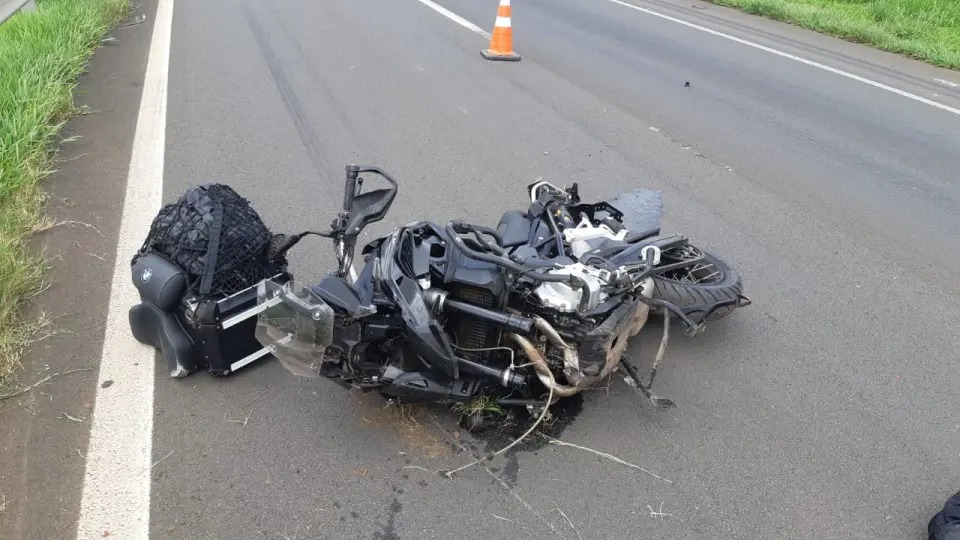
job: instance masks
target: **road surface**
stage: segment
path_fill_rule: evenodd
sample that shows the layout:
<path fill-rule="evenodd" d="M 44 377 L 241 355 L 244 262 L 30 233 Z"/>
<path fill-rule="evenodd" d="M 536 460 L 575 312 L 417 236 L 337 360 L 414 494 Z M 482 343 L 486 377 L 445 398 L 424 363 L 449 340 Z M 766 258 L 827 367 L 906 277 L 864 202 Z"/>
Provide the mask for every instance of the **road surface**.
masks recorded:
<path fill-rule="evenodd" d="M 271 361 L 221 380 L 201 374 L 171 381 L 157 362 L 152 448 L 152 474 L 149 529 L 155 538 L 842 538 L 922 538 L 927 519 L 958 486 L 960 293 L 960 90 L 935 80 L 959 81 L 957 74 L 695 1 L 516 0 L 512 26 L 520 64 L 490 63 L 479 57 L 487 39 L 440 12 L 435 5 L 489 31 L 496 11 L 496 0 L 287 0 L 280 2 L 209 0 L 175 4 L 172 24 L 163 195 L 168 202 L 194 182 L 226 181 L 252 201 L 273 229 L 293 231 L 326 226 L 337 207 L 344 163 L 379 164 L 401 180 L 400 196 L 387 219 L 369 230 L 370 236 L 418 218 L 494 223 L 502 210 L 524 206 L 523 187 L 539 177 L 560 184 L 578 182 L 587 199 L 599 199 L 639 185 L 664 191 L 667 230 L 681 230 L 740 269 L 753 305 L 694 339 L 674 338 L 659 379 L 659 393 L 679 403 L 673 411 L 656 411 L 619 382 L 589 395 L 558 437 L 620 457 L 672 481 L 667 482 L 577 449 L 550 445 L 522 451 L 447 481 L 432 471 L 466 463 L 474 452 L 498 443 L 456 432 L 451 415 L 429 409 L 402 415 L 371 396 L 350 395 L 331 384 L 296 378 Z M 291 265 L 299 279 L 310 280 L 330 268 L 330 246 L 309 240 L 296 248 Z M 653 330 L 633 349 L 631 355 L 649 354 Z"/>

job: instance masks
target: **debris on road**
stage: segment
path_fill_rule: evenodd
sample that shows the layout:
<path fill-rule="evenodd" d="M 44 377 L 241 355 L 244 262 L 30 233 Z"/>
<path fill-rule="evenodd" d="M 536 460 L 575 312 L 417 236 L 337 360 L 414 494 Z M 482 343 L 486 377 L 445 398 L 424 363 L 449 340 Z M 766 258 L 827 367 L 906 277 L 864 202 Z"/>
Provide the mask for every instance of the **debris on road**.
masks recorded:
<path fill-rule="evenodd" d="M 141 14 L 136 17 L 133 22 L 128 23 L 119 25 L 118 24 L 117 28 L 125 28 L 141 24 L 146 21 L 146 14 Z"/>
<path fill-rule="evenodd" d="M 563 510 L 560 509 L 556 502 L 552 501 L 555 507 L 554 511 L 559 513 L 560 515 L 566 522 L 570 527 L 576 534 L 579 540 L 582 540 L 582 536 L 578 529 L 574 525 L 570 519 Z"/>
<path fill-rule="evenodd" d="M 610 454 L 575 444 L 563 441 L 542 434 L 540 435 L 548 439 L 549 443 L 554 445 L 570 447 L 589 452 L 603 458 L 641 471 L 672 485 L 673 481 L 660 476 L 646 469 L 634 464 L 630 463 Z"/>
<path fill-rule="evenodd" d="M 55 378 L 79 372 L 87 371 L 91 371 L 95 368 L 80 368 L 66 371 L 60 373 L 55 373 L 46 377 L 31 385 L 14 392 L 6 394 L 0 394 L 0 401 L 2 401 L 28 393 L 37 387 Z"/>
<path fill-rule="evenodd" d="M 75 417 L 65 412 L 61 412 L 61 416 L 58 416 L 58 418 L 62 418 L 73 422 L 82 423 L 90 423 L 87 419 L 80 417 Z"/>
<path fill-rule="evenodd" d="M 240 424 L 245 427 L 247 424 L 252 413 L 252 408 L 243 420 L 235 420 L 227 418 L 227 413 L 224 413 L 224 421 L 229 423 L 233 423 Z"/>
<path fill-rule="evenodd" d="M 674 515 L 670 513 L 666 513 L 662 512 L 663 504 L 661 500 L 658 510 L 653 510 L 651 506 L 647 505 L 651 517 L 658 518 L 662 521 L 664 517 L 670 516 L 671 517 Z"/>
<path fill-rule="evenodd" d="M 174 450 L 171 450 L 170 452 L 160 459 L 152 464 L 150 468 L 152 469 L 167 459 L 174 454 Z"/>

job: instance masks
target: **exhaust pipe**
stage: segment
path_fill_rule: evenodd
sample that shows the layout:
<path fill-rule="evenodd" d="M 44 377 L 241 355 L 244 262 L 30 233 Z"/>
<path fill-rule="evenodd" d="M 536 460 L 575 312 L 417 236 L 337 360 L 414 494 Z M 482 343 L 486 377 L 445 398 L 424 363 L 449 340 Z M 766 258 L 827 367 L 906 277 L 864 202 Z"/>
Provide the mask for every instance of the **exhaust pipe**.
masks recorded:
<path fill-rule="evenodd" d="M 645 323 L 649 312 L 649 307 L 640 302 L 630 324 L 626 325 L 610 343 L 614 343 L 607 353 L 605 365 L 598 375 L 584 377 L 572 385 L 564 385 L 556 382 L 545 358 L 529 339 L 519 335 L 511 333 L 505 336 L 511 340 L 523 351 L 532 365 L 539 379 L 544 386 L 552 388 L 555 395 L 562 397 L 569 397 L 599 382 L 611 374 L 619 365 L 627 345 L 629 337 L 636 335 Z M 555 335 L 563 345 L 557 346 L 566 346 L 559 334 Z M 544 332 L 548 339 L 553 340 L 549 332 Z M 544 319 L 543 324 L 550 325 Z M 567 346 L 564 350 L 573 350 Z"/>

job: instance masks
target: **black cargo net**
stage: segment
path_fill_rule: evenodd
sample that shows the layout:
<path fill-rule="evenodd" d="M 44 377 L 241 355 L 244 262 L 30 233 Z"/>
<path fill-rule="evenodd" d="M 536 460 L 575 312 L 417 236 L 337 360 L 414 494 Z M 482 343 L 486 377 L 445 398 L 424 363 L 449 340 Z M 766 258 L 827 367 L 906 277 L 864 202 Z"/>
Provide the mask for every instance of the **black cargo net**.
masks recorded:
<path fill-rule="evenodd" d="M 270 260 L 267 249 L 273 236 L 254 209 L 228 185 L 213 184 L 190 188 L 176 203 L 165 206 L 153 221 L 148 237 L 137 256 L 147 252 L 156 252 L 178 265 L 186 274 L 191 290 L 201 295 L 214 294 L 230 295 L 284 270 L 287 261 L 281 257 Z"/>

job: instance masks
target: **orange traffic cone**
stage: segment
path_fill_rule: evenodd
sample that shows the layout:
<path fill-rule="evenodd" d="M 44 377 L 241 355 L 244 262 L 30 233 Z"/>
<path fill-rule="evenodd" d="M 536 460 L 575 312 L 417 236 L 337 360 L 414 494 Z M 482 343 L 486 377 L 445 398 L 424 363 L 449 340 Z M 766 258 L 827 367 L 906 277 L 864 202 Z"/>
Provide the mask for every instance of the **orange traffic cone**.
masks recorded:
<path fill-rule="evenodd" d="M 517 53 L 513 51 L 512 44 L 511 11 L 510 0 L 500 0 L 498 11 L 489 49 L 482 50 L 481 53 L 483 57 L 489 60 L 510 61 L 520 61 L 521 57 Z"/>

